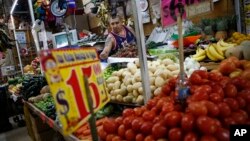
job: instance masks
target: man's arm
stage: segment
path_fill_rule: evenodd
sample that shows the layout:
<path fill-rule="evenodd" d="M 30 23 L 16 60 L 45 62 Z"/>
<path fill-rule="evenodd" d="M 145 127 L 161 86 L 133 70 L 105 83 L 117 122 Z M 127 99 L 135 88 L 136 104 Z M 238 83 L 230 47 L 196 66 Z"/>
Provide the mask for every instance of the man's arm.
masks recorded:
<path fill-rule="evenodd" d="M 128 31 L 131 31 L 132 32 L 134 36 L 136 36 L 135 33 L 135 32 L 133 28 L 129 26 L 126 27 L 130 30 Z"/>
<path fill-rule="evenodd" d="M 110 35 L 108 35 L 108 37 L 106 39 L 104 48 L 100 55 L 101 60 L 102 59 L 104 59 L 108 58 L 108 56 L 113 46 L 114 42 L 114 40 L 112 36 Z"/>

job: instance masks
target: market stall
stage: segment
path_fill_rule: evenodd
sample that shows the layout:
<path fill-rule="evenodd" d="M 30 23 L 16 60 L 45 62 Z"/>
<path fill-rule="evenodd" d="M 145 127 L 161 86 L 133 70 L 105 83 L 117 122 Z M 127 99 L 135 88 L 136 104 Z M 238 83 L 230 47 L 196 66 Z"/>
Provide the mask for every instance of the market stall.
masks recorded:
<path fill-rule="evenodd" d="M 105 40 L 109 35 L 100 35 L 86 31 L 80 34 L 82 38 L 77 38 L 78 32 L 64 23 L 60 23 L 65 30 L 52 34 L 51 38 L 54 49 L 48 50 L 41 49 L 38 56 L 23 68 L 23 77 L 16 77 L 12 79 L 8 89 L 14 96 L 23 98 L 25 117 L 28 131 L 33 140 L 39 140 L 37 136 L 45 137 L 52 132 L 44 132 L 48 129 L 52 130 L 65 140 L 101 140 L 105 141 L 122 140 L 132 141 L 149 140 L 168 140 L 172 141 L 191 140 L 227 141 L 231 138 L 229 129 L 233 125 L 249 125 L 249 119 L 249 61 L 249 35 L 230 31 L 236 28 L 236 16 L 209 18 L 202 19 L 199 24 L 193 23 L 189 18 L 209 13 L 213 10 L 214 3 L 210 1 L 199 1 L 178 3 L 174 1 L 169 2 L 163 1 L 159 4 L 144 0 L 142 1 L 130 1 L 133 11 L 136 44 L 125 46 L 108 58 L 106 63 L 98 57 L 103 50 Z M 107 12 L 116 13 L 116 6 L 122 6 L 125 1 L 109 1 L 111 10 L 106 1 L 96 1 L 93 5 L 100 8 L 96 12 L 96 16 L 101 22 L 101 30 L 107 28 Z M 158 24 L 152 31 L 151 35 L 145 40 L 143 25 L 150 21 L 149 6 L 156 12 L 157 7 L 163 10 L 162 17 L 157 17 L 157 13 L 154 13 L 155 22 L 161 18 L 161 28 Z M 46 18 L 40 15 L 38 23 L 42 21 L 47 24 Z M 52 14 L 61 14 L 60 19 L 65 13 L 51 10 Z M 41 120 L 40 125 L 34 121 L 36 116 Z M 60 38 L 66 45 L 55 41 Z M 68 4 L 70 11 L 74 6 Z M 45 4 L 37 5 L 38 9 Z M 124 19 L 129 21 L 126 14 Z M 170 16 L 166 15 L 169 9 Z M 41 76 L 40 70 L 44 71 Z M 39 127 L 44 125 L 48 127 Z"/>

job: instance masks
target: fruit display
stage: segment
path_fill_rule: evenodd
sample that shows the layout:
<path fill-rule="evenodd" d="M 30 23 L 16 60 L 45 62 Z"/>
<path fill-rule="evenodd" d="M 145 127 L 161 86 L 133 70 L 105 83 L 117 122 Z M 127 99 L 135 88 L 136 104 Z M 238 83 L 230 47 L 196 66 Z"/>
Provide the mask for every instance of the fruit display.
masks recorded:
<path fill-rule="evenodd" d="M 225 59 L 225 57 L 229 57 L 230 56 L 226 54 L 227 50 L 229 50 L 233 48 L 237 48 L 235 50 L 239 49 L 238 48 L 235 44 L 229 43 L 224 42 L 224 40 L 220 40 L 216 43 L 212 43 L 208 45 L 208 46 L 204 48 L 206 49 L 198 48 L 197 47 L 196 54 L 192 56 L 193 59 L 197 61 L 202 61 L 206 58 L 208 58 L 213 61 L 220 61 Z"/>
<path fill-rule="evenodd" d="M 239 45 L 244 41 L 246 40 L 250 40 L 250 34 L 243 34 L 238 32 L 234 32 L 232 35 L 232 37 L 231 37 L 226 41 L 230 42 L 235 43 Z"/>
<path fill-rule="evenodd" d="M 218 72 L 208 72 L 200 70 L 195 70 L 188 80 L 188 85 L 190 88 L 190 96 L 186 99 L 185 103 L 180 103 L 176 98 L 177 94 L 175 89 L 176 87 L 176 78 L 170 79 L 162 88 L 161 94 L 148 101 L 147 105 L 131 109 L 133 108 L 125 109 L 123 112 L 122 116 L 114 118 L 108 118 L 103 121 L 103 126 L 98 128 L 98 133 L 101 139 L 105 141 L 118 140 L 137 140 L 135 141 L 144 140 L 167 140 L 171 141 L 184 140 L 184 141 L 191 140 L 199 140 L 203 141 L 208 140 L 221 140 L 229 141 L 229 125 L 234 124 L 249 124 L 249 101 L 250 103 L 249 95 L 250 81 L 240 77 L 231 78 Z"/>
<path fill-rule="evenodd" d="M 31 63 L 30 65 L 26 65 L 23 69 L 25 74 L 39 74 L 41 72 L 40 65 L 40 58 L 38 57 L 36 57 Z"/>
<path fill-rule="evenodd" d="M 122 102 L 127 103 L 143 104 L 143 92 L 141 75 L 140 68 L 139 60 L 137 60 L 133 63 L 131 62 L 127 64 L 127 67 L 113 72 L 111 77 L 110 77 L 106 80 L 107 86 L 107 90 L 111 96 L 111 100 L 114 101 Z M 163 59 L 165 60 L 149 61 L 148 62 L 148 66 L 150 79 L 151 89 L 152 93 L 155 95 L 159 94 L 161 87 L 169 78 L 176 77 L 179 73 L 179 66 L 176 62 L 175 64 L 171 59 Z"/>
<path fill-rule="evenodd" d="M 199 62 L 190 57 L 186 57 L 184 62 L 184 66 L 185 72 L 188 78 L 195 70 L 207 70 L 207 68 L 203 66 L 201 66 Z"/>
<path fill-rule="evenodd" d="M 138 57 L 138 50 L 136 46 L 132 45 L 131 46 L 125 47 L 124 47 L 120 49 L 114 54 L 113 53 L 112 57 L 121 57 L 134 58 Z"/>

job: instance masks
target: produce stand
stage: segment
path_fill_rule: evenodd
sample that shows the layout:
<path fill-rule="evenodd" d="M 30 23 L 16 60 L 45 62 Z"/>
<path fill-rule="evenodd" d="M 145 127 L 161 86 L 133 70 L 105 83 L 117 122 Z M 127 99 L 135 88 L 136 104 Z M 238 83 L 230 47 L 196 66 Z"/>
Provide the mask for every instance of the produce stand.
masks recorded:
<path fill-rule="evenodd" d="M 37 108 L 32 104 L 30 102 L 24 101 L 25 117 L 29 116 L 31 114 L 29 113 L 34 113 L 36 115 L 41 119 L 43 123 L 49 125 L 49 127 L 56 131 L 57 132 L 59 132 L 62 136 L 62 131 L 60 126 L 53 120 L 45 115 L 42 111 Z M 66 136 L 63 138 L 67 141 L 76 141 L 80 139 L 78 139 L 74 136 L 72 135 L 68 135 L 70 136 Z M 32 131 L 28 129 L 29 133 Z M 27 127 L 31 127 L 29 125 L 29 123 Z M 26 121 L 27 123 L 27 120 Z M 31 136 L 32 138 L 32 135 Z"/>

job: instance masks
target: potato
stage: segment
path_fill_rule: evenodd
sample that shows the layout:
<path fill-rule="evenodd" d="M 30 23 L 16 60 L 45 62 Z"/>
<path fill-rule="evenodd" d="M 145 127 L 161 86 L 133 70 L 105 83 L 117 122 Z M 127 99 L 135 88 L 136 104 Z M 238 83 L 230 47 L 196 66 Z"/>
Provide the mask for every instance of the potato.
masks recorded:
<path fill-rule="evenodd" d="M 127 71 L 125 71 L 122 73 L 122 77 L 131 76 L 132 75 L 131 72 Z"/>
<path fill-rule="evenodd" d="M 161 87 L 157 87 L 159 88 L 155 89 L 154 94 L 154 96 L 156 96 L 160 94 L 161 92 Z"/>
<path fill-rule="evenodd" d="M 139 88 L 140 86 L 141 88 L 142 84 L 141 82 L 137 82 L 133 84 L 133 90 L 138 90 Z"/>
<path fill-rule="evenodd" d="M 156 76 L 155 83 L 156 88 L 157 87 L 161 87 L 165 82 L 163 78 L 159 76 L 157 78 Z"/>
<path fill-rule="evenodd" d="M 142 105 L 144 103 L 144 99 L 142 95 L 139 95 L 136 100 L 136 103 L 140 105 Z"/>
<path fill-rule="evenodd" d="M 142 95 L 143 93 L 143 87 L 139 87 L 138 90 L 139 94 Z"/>
<path fill-rule="evenodd" d="M 153 85 L 151 85 L 150 87 L 152 94 L 155 90 L 157 88 Z"/>
<path fill-rule="evenodd" d="M 157 69 L 157 67 L 153 66 L 149 66 L 148 69 L 150 72 L 154 73 Z"/>
<path fill-rule="evenodd" d="M 142 75 L 138 74 L 134 76 L 135 81 L 137 82 L 141 82 L 142 81 L 141 76 Z"/>
<path fill-rule="evenodd" d="M 152 65 L 157 66 L 161 65 L 160 64 L 160 61 L 156 60 L 158 61 L 152 61 Z"/>
<path fill-rule="evenodd" d="M 107 87 L 109 91 L 113 90 L 114 83 L 109 83 L 107 86 Z"/>
<path fill-rule="evenodd" d="M 164 70 L 161 76 L 163 79 L 168 79 L 171 74 L 171 73 L 168 69 L 164 69 Z"/>
<path fill-rule="evenodd" d="M 127 90 L 129 93 L 133 91 L 133 85 L 128 85 L 127 88 Z"/>
<path fill-rule="evenodd" d="M 133 97 L 132 102 L 132 103 L 136 104 L 136 101 L 137 97 Z"/>
<path fill-rule="evenodd" d="M 137 82 L 135 77 L 130 78 L 132 79 L 132 84 L 135 84 Z"/>
<path fill-rule="evenodd" d="M 139 95 L 139 94 L 138 90 L 133 90 L 133 95 L 134 97 L 138 97 Z"/>
<path fill-rule="evenodd" d="M 112 96 L 110 97 L 111 101 L 115 101 L 116 100 L 116 96 Z"/>
<path fill-rule="evenodd" d="M 121 89 L 120 94 L 120 95 L 124 96 L 128 93 L 127 88 L 121 88 L 120 91 Z"/>
<path fill-rule="evenodd" d="M 123 83 L 122 83 L 120 87 L 121 89 L 124 88 L 126 89 L 127 86 Z"/>
<path fill-rule="evenodd" d="M 121 89 L 115 89 L 113 93 L 113 95 L 121 95 Z"/>
<path fill-rule="evenodd" d="M 147 71 L 149 72 L 149 76 L 152 77 L 154 75 L 151 71 Z"/>
<path fill-rule="evenodd" d="M 155 78 L 156 77 L 162 75 L 163 72 L 164 74 L 164 69 L 160 68 L 158 68 L 154 73 Z"/>
<path fill-rule="evenodd" d="M 117 95 L 116 98 L 117 101 L 122 102 L 123 101 L 123 97 L 121 95 Z"/>
<path fill-rule="evenodd" d="M 155 77 L 151 77 L 149 78 L 150 80 L 150 84 L 153 85 L 154 85 L 155 81 Z"/>
<path fill-rule="evenodd" d="M 124 71 L 124 69 L 120 69 L 117 73 L 117 76 L 120 77 L 121 77 Z"/>
<path fill-rule="evenodd" d="M 136 68 L 140 68 L 140 64 L 139 59 L 137 59 L 134 61 L 136 66 L 138 67 Z"/>
<path fill-rule="evenodd" d="M 176 71 L 172 71 L 171 74 L 175 76 L 179 75 L 180 70 L 179 72 L 179 70 L 174 70 Z"/>
<path fill-rule="evenodd" d="M 115 76 L 113 76 L 109 77 L 106 81 L 108 83 L 114 83 L 118 81 L 119 81 L 119 77 Z"/>
<path fill-rule="evenodd" d="M 171 71 L 174 71 L 178 69 L 178 66 L 174 64 L 170 64 L 172 65 L 168 65 L 166 68 Z"/>
<path fill-rule="evenodd" d="M 163 60 L 162 59 L 162 64 L 164 64 L 166 66 L 174 64 L 174 61 L 168 58 L 167 58 Z"/>
<path fill-rule="evenodd" d="M 112 74 L 112 76 L 118 76 L 119 78 L 119 74 L 118 71 L 114 71 Z"/>
<path fill-rule="evenodd" d="M 131 62 L 127 64 L 127 67 L 132 74 L 134 74 L 136 71 L 137 67 L 133 62 L 132 64 Z"/>
<path fill-rule="evenodd" d="M 128 96 L 130 95 L 123 97 L 123 101 L 126 103 L 132 103 L 133 99 L 133 96 Z"/>
<path fill-rule="evenodd" d="M 116 81 L 113 86 L 113 90 L 119 89 L 121 84 L 121 82 L 120 81 Z"/>
<path fill-rule="evenodd" d="M 124 80 L 125 87 L 126 86 L 133 84 L 132 83 L 132 78 L 130 77 L 126 77 Z"/>

